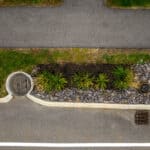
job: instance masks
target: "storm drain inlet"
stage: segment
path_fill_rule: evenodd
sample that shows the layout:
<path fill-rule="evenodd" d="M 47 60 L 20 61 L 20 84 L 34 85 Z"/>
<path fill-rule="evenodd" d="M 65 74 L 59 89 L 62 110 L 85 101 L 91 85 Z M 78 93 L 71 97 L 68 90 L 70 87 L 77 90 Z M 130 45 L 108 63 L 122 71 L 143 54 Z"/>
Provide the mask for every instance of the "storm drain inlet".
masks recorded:
<path fill-rule="evenodd" d="M 16 73 L 12 73 L 11 76 L 10 74 L 6 82 L 6 88 L 9 94 L 10 94 L 14 96 L 22 96 L 26 95 L 31 92 L 31 91 L 33 88 L 33 84 L 32 79 L 29 74 L 22 72 L 14 72 Z"/>
<path fill-rule="evenodd" d="M 135 117 L 135 124 L 140 125 L 147 125 L 149 122 L 149 112 L 147 111 L 142 110 L 138 110 L 137 112 L 136 110 Z"/>

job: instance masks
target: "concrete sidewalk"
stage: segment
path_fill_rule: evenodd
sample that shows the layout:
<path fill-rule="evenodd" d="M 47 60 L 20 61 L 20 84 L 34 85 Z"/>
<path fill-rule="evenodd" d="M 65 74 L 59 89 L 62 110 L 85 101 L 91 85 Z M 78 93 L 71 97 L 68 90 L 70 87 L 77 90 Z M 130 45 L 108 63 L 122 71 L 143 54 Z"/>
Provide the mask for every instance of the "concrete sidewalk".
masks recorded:
<path fill-rule="evenodd" d="M 0 8 L 0 47 L 105 47 L 109 48 L 113 47 L 118 48 L 150 48 L 150 33 L 149 29 L 150 25 L 150 10 L 118 10 L 106 8 L 103 4 L 104 0 L 64 0 L 64 4 L 60 7 L 52 8 L 47 7 L 47 8 L 16 7 L 12 8 Z"/>

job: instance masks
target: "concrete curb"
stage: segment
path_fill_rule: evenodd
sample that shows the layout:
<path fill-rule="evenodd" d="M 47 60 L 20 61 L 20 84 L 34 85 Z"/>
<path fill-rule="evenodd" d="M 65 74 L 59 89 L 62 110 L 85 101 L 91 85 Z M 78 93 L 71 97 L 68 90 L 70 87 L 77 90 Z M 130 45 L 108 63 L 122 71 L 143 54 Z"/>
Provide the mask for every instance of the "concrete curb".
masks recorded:
<path fill-rule="evenodd" d="M 8 103 L 11 99 L 12 101 L 13 96 L 9 94 L 10 95 L 8 95 L 5 97 L 4 98 L 0 98 L 0 103 Z"/>
<path fill-rule="evenodd" d="M 109 109 L 115 109 L 130 110 L 150 110 L 150 105 L 142 104 L 130 105 L 132 104 L 112 104 L 96 103 L 80 103 L 64 102 L 51 102 L 45 101 L 41 99 L 35 97 L 35 96 L 28 94 L 27 93 L 27 98 L 36 103 L 44 106 L 50 107 L 69 108 L 94 108 Z"/>

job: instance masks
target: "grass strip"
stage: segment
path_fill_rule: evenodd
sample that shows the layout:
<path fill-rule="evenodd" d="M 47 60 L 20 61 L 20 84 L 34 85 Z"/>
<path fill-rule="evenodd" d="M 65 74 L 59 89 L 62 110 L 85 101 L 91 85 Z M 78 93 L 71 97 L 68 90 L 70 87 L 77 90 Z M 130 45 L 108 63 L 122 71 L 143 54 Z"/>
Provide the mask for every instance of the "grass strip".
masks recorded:
<path fill-rule="evenodd" d="M 0 6 L 55 6 L 59 5 L 64 1 L 62 0 L 0 0 Z"/>
<path fill-rule="evenodd" d="M 111 7 L 122 8 L 150 8 L 150 0 L 107 0 L 106 2 L 107 6 Z"/>

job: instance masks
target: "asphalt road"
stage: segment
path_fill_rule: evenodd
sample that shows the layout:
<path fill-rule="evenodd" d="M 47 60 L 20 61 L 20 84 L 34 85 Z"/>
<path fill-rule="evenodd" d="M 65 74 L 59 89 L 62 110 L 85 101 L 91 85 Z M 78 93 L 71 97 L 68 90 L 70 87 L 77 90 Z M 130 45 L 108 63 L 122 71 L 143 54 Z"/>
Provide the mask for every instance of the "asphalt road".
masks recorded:
<path fill-rule="evenodd" d="M 150 142 L 150 125 L 140 126 L 135 125 L 134 120 L 134 115 L 135 111 L 130 110 L 113 110 L 91 109 L 78 109 L 56 108 L 52 108 L 41 106 L 23 97 L 19 98 L 19 97 L 6 104 L 0 104 L 0 142 L 45 142 L 56 143 L 62 142 L 66 143 L 71 142 L 77 142 L 81 143 L 90 142 L 119 142 L 123 143 L 127 142 Z"/>
<path fill-rule="evenodd" d="M 117 10 L 106 8 L 103 4 L 103 0 L 64 0 L 64 4 L 60 7 L 52 8 L 46 7 L 48 8 L 17 7 L 11 8 L 0 8 L 0 47 L 105 47 L 112 48 L 110 47 L 125 48 L 150 48 L 150 34 L 149 30 L 150 24 L 150 10 Z"/>
<path fill-rule="evenodd" d="M 134 115 L 135 111 L 121 110 L 112 110 L 90 109 L 84 109 L 50 108 L 41 106 L 31 101 L 24 97 L 17 97 L 10 102 L 6 104 L 0 104 L 0 142 L 43 142 L 58 143 L 65 142 L 63 143 L 74 142 L 84 142 L 82 143 L 91 142 L 122 142 L 120 143 L 129 142 L 150 142 L 150 125 L 142 126 L 138 126 L 134 124 Z M 15 150 L 28 150 L 32 149 L 41 150 L 60 150 L 60 148 L 6 148 L 0 147 L 0 150 Z M 113 150 L 113 148 L 67 148 L 70 150 L 105 150 Z M 134 148 L 114 148 L 114 150 L 134 150 Z M 148 150 L 148 148 L 139 148 L 135 150 Z M 66 150 L 66 148 L 62 148 L 61 150 Z"/>

